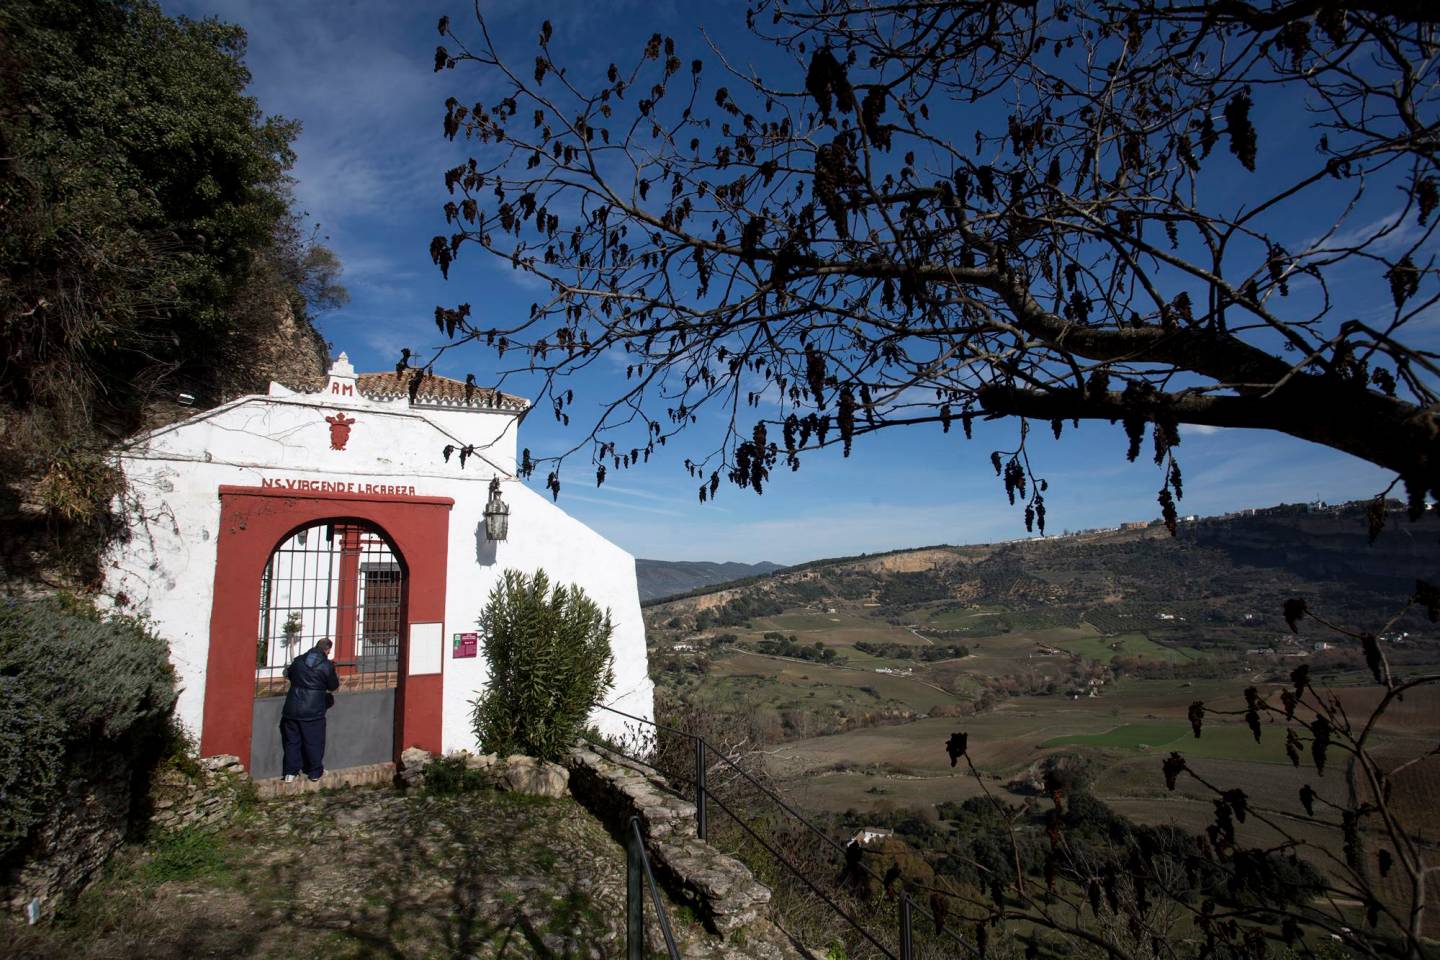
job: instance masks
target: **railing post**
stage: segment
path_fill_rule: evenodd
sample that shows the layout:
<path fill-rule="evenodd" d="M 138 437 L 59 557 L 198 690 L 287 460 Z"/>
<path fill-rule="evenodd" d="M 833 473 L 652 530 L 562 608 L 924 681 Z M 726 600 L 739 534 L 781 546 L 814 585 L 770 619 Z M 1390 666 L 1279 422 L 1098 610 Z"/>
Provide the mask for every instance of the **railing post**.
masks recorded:
<path fill-rule="evenodd" d="M 912 960 L 912 913 L 911 902 L 907 892 L 902 891 L 900 897 L 899 926 L 899 960 Z"/>
<path fill-rule="evenodd" d="M 695 774 L 696 790 L 696 825 L 698 838 L 703 841 L 707 839 L 707 833 L 708 825 L 706 796 L 707 792 L 707 784 L 706 773 L 707 769 L 706 742 L 698 736 L 695 740 L 696 770 Z"/>
<path fill-rule="evenodd" d="M 626 843 L 627 886 L 626 907 L 626 960 L 643 960 L 644 946 L 644 904 L 642 851 L 639 845 L 641 841 L 633 817 Z"/>

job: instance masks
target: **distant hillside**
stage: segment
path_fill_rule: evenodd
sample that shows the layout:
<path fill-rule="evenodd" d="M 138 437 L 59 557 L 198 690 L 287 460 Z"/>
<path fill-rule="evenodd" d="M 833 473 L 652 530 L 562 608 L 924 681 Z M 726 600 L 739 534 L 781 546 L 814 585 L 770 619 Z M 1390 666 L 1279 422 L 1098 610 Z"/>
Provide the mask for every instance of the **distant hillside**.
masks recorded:
<path fill-rule="evenodd" d="M 782 565 L 769 562 L 749 564 L 735 562 L 669 561 L 637 558 L 636 567 L 640 598 L 642 602 L 689 592 L 716 584 L 766 574 L 783 569 Z"/>
<path fill-rule="evenodd" d="M 873 615 L 899 623 L 917 622 L 944 610 L 988 610 L 988 615 L 953 632 L 966 635 L 1011 630 L 1038 610 L 1050 624 L 1074 627 L 1086 622 L 1105 633 L 1141 632 L 1160 642 L 1250 643 L 1257 622 L 1285 629 L 1278 612 L 1285 597 L 1300 596 L 1340 620 L 1366 624 L 1382 622 L 1410 596 L 1417 578 L 1433 580 L 1440 571 L 1440 547 L 1432 517 L 1412 525 L 1392 503 L 1385 531 L 1373 545 L 1368 542 L 1365 501 L 1331 506 L 1296 504 L 1186 520 L 1174 538 L 1158 523 L 998 544 L 938 547 L 812 562 L 769 574 L 697 588 L 650 606 L 653 620 L 712 610 L 721 623 L 743 620 L 751 608 L 791 609 L 862 603 Z M 1420 628 L 1420 614 L 1411 612 L 1402 626 Z"/>

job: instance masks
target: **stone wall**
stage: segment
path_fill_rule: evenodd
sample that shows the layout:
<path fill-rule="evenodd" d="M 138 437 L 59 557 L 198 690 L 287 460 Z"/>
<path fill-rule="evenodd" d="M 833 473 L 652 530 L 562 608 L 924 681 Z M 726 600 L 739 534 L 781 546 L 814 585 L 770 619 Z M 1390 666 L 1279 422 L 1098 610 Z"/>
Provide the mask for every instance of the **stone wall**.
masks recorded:
<path fill-rule="evenodd" d="M 673 900 L 691 907 L 710 930 L 726 936 L 767 918 L 771 891 L 756 880 L 747 867 L 697 837 L 694 805 L 677 796 L 660 774 L 589 744 L 575 747 L 566 758 L 572 794 L 622 842 L 628 837 L 632 817 L 639 817 L 648 855 L 658 880 Z"/>
<path fill-rule="evenodd" d="M 64 786 L 51 817 L 36 831 L 23 858 L 9 866 L 0 877 L 0 903 L 13 915 L 28 917 L 33 905 L 34 920 L 51 918 L 60 907 L 84 890 L 125 840 L 132 827 L 132 813 L 143 817 L 147 810 L 132 811 L 134 771 L 125 757 L 98 755 L 87 759 L 81 776 L 72 777 Z M 156 773 L 147 800 L 151 830 L 217 829 L 230 819 L 248 788 L 249 779 L 236 757 L 224 756 L 203 759 L 191 775 L 169 766 Z"/>
<path fill-rule="evenodd" d="M 427 769 L 438 760 L 442 763 L 458 764 L 450 775 L 461 777 L 461 789 L 471 788 L 463 784 L 481 784 L 497 790 L 542 797 L 557 798 L 567 795 L 569 772 L 564 766 L 524 755 L 511 755 L 501 759 L 493 754 L 475 754 L 462 750 L 438 759 L 420 748 L 411 747 L 402 752 L 399 766 L 394 775 L 395 782 L 407 789 L 423 789 L 427 780 Z"/>
<path fill-rule="evenodd" d="M 677 795 L 662 775 L 616 754 L 604 752 L 590 744 L 574 748 L 568 759 L 571 793 L 614 833 L 622 836 L 632 817 L 640 817 L 648 835 L 657 838 L 696 837 L 696 806 Z"/>
<path fill-rule="evenodd" d="M 319 781 L 312 781 L 306 776 L 300 776 L 287 784 L 281 777 L 265 778 L 254 781 L 257 799 L 264 800 L 298 796 L 309 793 L 351 787 L 387 786 L 395 782 L 396 770 L 393 761 L 326 771 Z"/>
<path fill-rule="evenodd" d="M 51 917 L 59 906 L 85 888 L 126 837 L 129 824 L 132 772 L 129 763 L 120 757 L 99 755 L 91 760 L 82 776 L 71 777 L 63 786 L 51 816 L 38 828 L 23 859 L 7 868 L 0 880 L 0 893 L 8 912 L 24 917 L 33 902 L 37 919 Z"/>
<path fill-rule="evenodd" d="M 164 768 L 156 774 L 152 782 L 150 827 L 160 831 L 176 831 L 188 829 L 217 829 L 229 821 L 249 789 L 250 779 L 238 757 L 229 754 L 201 759 L 198 771 L 187 773 L 173 767 Z"/>

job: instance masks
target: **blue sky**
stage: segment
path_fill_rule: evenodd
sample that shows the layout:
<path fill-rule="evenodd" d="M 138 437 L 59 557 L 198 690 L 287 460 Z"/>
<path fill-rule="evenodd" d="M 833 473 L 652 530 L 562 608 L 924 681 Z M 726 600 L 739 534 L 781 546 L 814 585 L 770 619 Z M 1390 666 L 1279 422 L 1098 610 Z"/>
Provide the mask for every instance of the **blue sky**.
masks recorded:
<path fill-rule="evenodd" d="M 489 94 L 476 71 L 434 73 L 435 22 L 442 13 L 460 23 L 469 17 L 469 4 L 228 0 L 161 0 L 167 13 L 197 17 L 213 15 L 247 28 L 253 92 L 264 110 L 303 122 L 294 174 L 298 199 L 344 262 L 350 305 L 321 319 L 322 333 L 361 369 L 390 369 L 404 346 L 425 357 L 438 343 L 433 308 L 468 301 L 480 317 L 527 311 L 533 291 L 493 258 L 464 254 L 446 282 L 428 258 L 429 239 L 444 230 L 442 171 L 463 159 L 463 149 L 440 136 L 444 99 L 451 94 L 468 103 Z M 849 460 L 833 450 L 810 455 L 798 473 L 776 472 L 764 495 L 723 485 L 716 503 L 702 505 L 679 457 L 708 449 L 715 438 L 699 436 L 645 467 L 613 475 L 598 491 L 584 456 L 565 468 L 560 506 L 637 556 L 672 559 L 788 562 L 925 544 L 991 541 L 1025 535 L 1019 508 L 1010 508 L 988 462 L 990 449 L 1013 447 L 1013 429 L 977 424 L 974 441 L 928 428 L 891 431 L 859 442 Z M 1206 514 L 1282 501 L 1355 499 L 1375 494 L 1391 480 L 1383 471 L 1348 456 L 1275 434 L 1182 427 L 1186 495 L 1180 512 Z M 653 30 L 675 35 L 683 56 L 705 55 L 694 10 L 703 10 L 703 28 L 747 54 L 762 55 L 743 35 L 743 3 L 484 3 L 494 26 L 520 40 L 516 61 L 523 65 L 541 20 L 550 17 L 561 40 L 594 52 L 579 68 L 631 57 Z M 1147 458 L 1127 464 L 1121 428 L 1087 423 L 1055 443 L 1046 429 L 1032 431 L 1032 459 L 1050 482 L 1047 504 L 1051 532 L 1154 518 L 1161 476 Z M 525 422 L 520 441 L 538 454 L 557 452 L 581 440 L 584 411 L 597 405 L 606 383 L 590 380 L 593 399 L 577 389 L 574 426 L 567 432 L 539 409 Z M 487 380 L 495 359 L 480 349 L 447 356 L 439 372 Z M 1357 215 L 1384 217 L 1381 207 Z"/>

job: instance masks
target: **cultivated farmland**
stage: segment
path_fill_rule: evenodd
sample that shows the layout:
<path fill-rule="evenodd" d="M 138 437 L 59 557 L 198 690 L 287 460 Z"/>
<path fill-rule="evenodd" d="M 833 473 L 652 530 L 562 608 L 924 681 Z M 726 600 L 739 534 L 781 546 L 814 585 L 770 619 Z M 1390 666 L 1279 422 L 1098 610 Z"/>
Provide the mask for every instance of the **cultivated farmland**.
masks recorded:
<path fill-rule="evenodd" d="M 854 823 L 934 822 L 943 810 L 986 796 L 1014 806 L 1040 794 L 1044 771 L 1056 764 L 1082 771 L 1089 793 L 1132 823 L 1202 833 L 1215 825 L 1217 795 L 1200 781 L 1243 794 L 1254 816 L 1236 826 L 1239 843 L 1259 848 L 1295 844 L 1301 856 L 1326 877 L 1346 876 L 1338 817 L 1311 819 L 1302 812 L 1301 788 L 1313 789 L 1320 803 L 1346 804 L 1353 789 L 1344 752 L 1334 748 L 1323 775 L 1303 749 L 1292 764 L 1279 705 L 1301 667 L 1314 690 L 1361 723 L 1382 696 L 1355 642 L 1306 622 L 1292 632 L 1279 613 L 1287 595 L 1304 594 L 1336 621 L 1358 627 L 1388 622 L 1410 586 L 1378 577 L 1379 557 L 1364 556 L 1364 575 L 1344 580 L 1344 563 L 1361 548 L 1353 529 L 1308 519 L 1296 529 L 1270 520 L 1263 536 L 1246 527 L 1230 541 L 1223 525 L 1175 540 L 1142 530 L 988 548 L 931 548 L 908 555 L 813 564 L 754 581 L 707 608 L 700 597 L 650 609 L 652 658 L 666 694 L 747 725 L 764 744 L 763 763 L 790 799 L 817 815 Z M 1433 748 L 1440 737 L 1440 692 L 1431 687 L 1392 702 L 1366 739 L 1394 767 Z M 1432 848 L 1439 844 L 1440 760 L 1410 765 L 1391 785 L 1394 807 Z M 1440 637 L 1414 609 L 1391 626 L 1385 653 L 1399 676 L 1440 669 Z M 1394 580 L 1418 576 L 1440 553 L 1422 558 L 1397 555 Z M 1178 752 L 1192 771 L 1167 790 L 1161 764 Z M 1258 714 L 1259 741 L 1245 721 L 1246 692 L 1278 709 Z M 956 731 L 967 734 L 968 755 L 953 767 L 945 743 Z M 1399 868 L 1375 882 L 1397 904 L 1405 877 Z M 1289 539 L 1297 529 L 1318 537 L 1312 557 Z M 1364 844 L 1371 862 L 1382 838 L 1366 827 Z M 1204 707 L 1201 737 L 1191 727 L 1192 704 Z M 1282 538 L 1283 549 L 1270 549 L 1266 537 Z"/>

